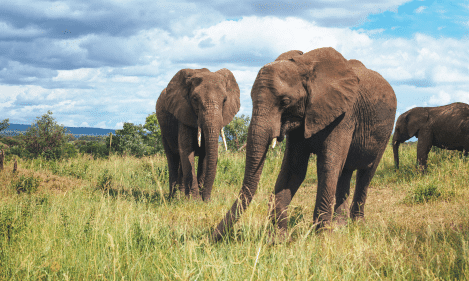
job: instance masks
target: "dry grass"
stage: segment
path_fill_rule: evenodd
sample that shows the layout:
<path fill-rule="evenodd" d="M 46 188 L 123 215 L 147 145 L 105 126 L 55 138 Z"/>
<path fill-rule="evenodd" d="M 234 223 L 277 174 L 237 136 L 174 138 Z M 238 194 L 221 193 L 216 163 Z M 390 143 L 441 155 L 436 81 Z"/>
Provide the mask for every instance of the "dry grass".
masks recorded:
<path fill-rule="evenodd" d="M 290 206 L 289 231 L 294 241 L 272 245 L 268 243 L 267 202 L 278 174 L 282 156 L 269 152 L 258 191 L 251 205 L 226 240 L 215 245 L 208 240 L 210 232 L 230 207 L 238 193 L 244 172 L 244 154 L 221 153 L 211 202 L 189 201 L 184 198 L 168 200 L 167 172 L 165 158 L 156 156 L 139 159 L 131 157 L 90 160 L 85 155 L 65 161 L 49 162 L 38 159 L 31 161 L 20 160 L 18 175 L 11 174 L 12 162 L 6 162 L 4 171 L 0 173 L 0 245 L 0 278 L 17 280 L 32 279 L 184 279 L 225 279 L 229 280 L 264 279 L 356 280 L 361 279 L 468 279 L 469 275 L 469 208 L 467 204 L 469 172 L 468 161 L 456 152 L 438 151 L 430 153 L 428 173 L 422 175 L 417 172 L 415 165 L 415 145 L 401 147 L 401 170 L 394 171 L 391 146 L 387 149 L 368 194 L 365 223 L 351 223 L 330 233 L 314 234 L 312 218 L 316 191 L 316 170 L 314 156 L 311 160 L 307 177 Z M 9 185 L 20 175 L 31 176 L 39 179 L 40 185 L 35 193 L 16 193 Z"/>

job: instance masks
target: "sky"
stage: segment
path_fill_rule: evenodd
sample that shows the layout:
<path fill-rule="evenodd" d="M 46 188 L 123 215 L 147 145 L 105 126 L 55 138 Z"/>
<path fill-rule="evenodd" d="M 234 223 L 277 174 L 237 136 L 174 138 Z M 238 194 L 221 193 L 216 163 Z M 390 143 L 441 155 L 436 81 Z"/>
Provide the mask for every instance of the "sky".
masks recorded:
<path fill-rule="evenodd" d="M 123 0 L 75 1 L 16 0 L 3 2 L 0 11 L 0 121 L 9 117 L 10 123 L 30 124 L 50 109 L 57 122 L 66 126 L 121 129 L 124 122 L 143 124 L 146 117 L 154 111 L 157 98 L 175 74 L 182 68 L 207 68 L 213 72 L 225 67 L 233 72 L 241 91 L 241 107 L 238 115 L 251 115 L 252 106 L 250 91 L 259 69 L 282 53 L 291 50 L 309 51 L 321 47 L 333 47 L 347 59 L 359 59 L 370 69 L 380 73 L 393 87 L 398 101 L 396 117 L 415 106 L 439 106 L 454 102 L 469 102 L 469 1 L 372 0 L 352 1 L 251 1 L 153 0 L 127 1 Z"/>

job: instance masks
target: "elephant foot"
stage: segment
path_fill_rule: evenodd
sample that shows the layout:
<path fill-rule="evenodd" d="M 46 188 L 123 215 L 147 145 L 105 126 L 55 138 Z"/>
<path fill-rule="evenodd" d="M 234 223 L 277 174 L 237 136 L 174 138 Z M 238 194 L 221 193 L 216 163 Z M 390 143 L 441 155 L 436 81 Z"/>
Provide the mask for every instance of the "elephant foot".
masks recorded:
<path fill-rule="evenodd" d="M 334 216 L 333 221 L 332 221 L 334 226 L 340 227 L 347 226 L 348 222 L 349 219 L 347 215 L 340 215 L 338 214 Z"/>
<path fill-rule="evenodd" d="M 222 240 L 223 236 L 222 235 L 218 229 L 215 229 L 212 233 L 209 239 L 211 242 L 216 243 Z"/>
<path fill-rule="evenodd" d="M 360 215 L 351 216 L 351 219 L 356 223 L 365 223 L 366 221 L 364 215 L 365 214 L 358 214 Z"/>
<path fill-rule="evenodd" d="M 321 221 L 316 223 L 316 227 L 315 231 L 317 234 L 328 233 L 332 233 L 332 232 L 334 228 L 333 223 L 332 225 L 331 221 Z"/>
<path fill-rule="evenodd" d="M 281 229 L 276 230 L 278 231 L 273 230 L 269 230 L 269 232 L 267 235 L 266 244 L 273 245 L 285 243 L 289 243 L 293 241 L 291 235 L 289 235 L 287 230 Z"/>

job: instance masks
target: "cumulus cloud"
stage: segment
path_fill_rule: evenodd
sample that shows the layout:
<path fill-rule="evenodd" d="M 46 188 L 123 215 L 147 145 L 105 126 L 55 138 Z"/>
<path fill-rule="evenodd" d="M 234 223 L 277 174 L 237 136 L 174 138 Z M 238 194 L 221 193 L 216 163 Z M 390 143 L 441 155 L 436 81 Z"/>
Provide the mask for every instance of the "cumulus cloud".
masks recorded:
<path fill-rule="evenodd" d="M 435 95 L 431 97 L 428 103 L 431 105 L 435 105 L 439 106 L 442 105 L 449 104 L 451 100 L 451 95 L 443 91 L 440 91 L 436 97 Z"/>
<path fill-rule="evenodd" d="M 369 68 L 378 72 L 391 83 L 398 97 L 398 109 L 401 113 L 411 104 L 418 106 L 435 105 L 451 101 L 469 101 L 469 62 L 469 41 L 442 37 L 437 38 L 418 33 L 408 38 L 384 37 L 385 28 L 352 30 L 348 26 L 365 21 L 367 14 L 393 10 L 408 0 L 368 1 L 358 3 L 354 1 L 317 1 L 303 4 L 284 1 L 251 4 L 245 1 L 231 3 L 216 1 L 154 1 L 140 0 L 136 4 L 118 1 L 82 2 L 71 1 L 51 2 L 39 0 L 33 2 L 23 1 L 21 5 L 13 1 L 3 4 L 0 23 L 0 107 L 14 122 L 23 123 L 43 114 L 49 109 L 63 122 L 85 126 L 102 126 L 110 128 L 122 128 L 123 122 L 141 123 L 154 110 L 156 99 L 177 71 L 183 68 L 208 68 L 213 72 L 225 67 L 233 71 L 241 91 L 241 114 L 251 114 L 251 88 L 258 71 L 263 65 L 274 60 L 280 53 L 295 49 L 306 52 L 319 47 L 334 47 L 348 59 L 359 59 Z M 422 6 L 415 13 L 429 11 Z"/>
<path fill-rule="evenodd" d="M 414 11 L 414 12 L 419 14 L 420 13 L 421 13 L 428 7 L 424 6 L 421 6 Z"/>

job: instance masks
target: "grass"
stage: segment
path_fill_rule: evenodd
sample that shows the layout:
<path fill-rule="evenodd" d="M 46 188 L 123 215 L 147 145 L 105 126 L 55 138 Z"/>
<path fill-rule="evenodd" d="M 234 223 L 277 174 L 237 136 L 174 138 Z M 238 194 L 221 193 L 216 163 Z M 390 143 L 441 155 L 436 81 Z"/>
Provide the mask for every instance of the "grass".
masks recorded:
<path fill-rule="evenodd" d="M 174 279 L 189 280 L 223 279 L 227 280 L 280 279 L 329 280 L 391 279 L 396 280 L 469 279 L 469 218 L 468 161 L 457 152 L 440 150 L 432 151 L 429 156 L 427 174 L 420 174 L 415 166 L 416 146 L 412 145 L 401 145 L 401 167 L 397 172 L 394 168 L 391 146 L 387 149 L 369 189 L 365 223 L 351 223 L 330 233 L 314 233 L 312 219 L 317 183 L 315 157 L 311 157 L 307 177 L 290 206 L 289 232 L 294 241 L 272 245 L 267 242 L 270 226 L 267 220 L 267 204 L 280 168 L 282 154 L 269 152 L 258 191 L 250 207 L 236 225 L 231 235 L 219 244 L 211 243 L 208 238 L 213 228 L 231 206 L 240 189 L 244 173 L 244 153 L 220 153 L 211 202 L 190 201 L 181 196 L 168 201 L 168 175 L 165 158 L 159 155 L 143 158 L 112 156 L 108 159 L 91 160 L 86 156 L 60 161 L 28 160 L 18 159 L 18 173 L 12 174 L 12 162 L 6 162 L 4 171 L 0 171 L 0 279 L 17 280 L 113 280 L 117 279 L 148 280 Z M 24 189 L 18 192 L 18 184 Z"/>

